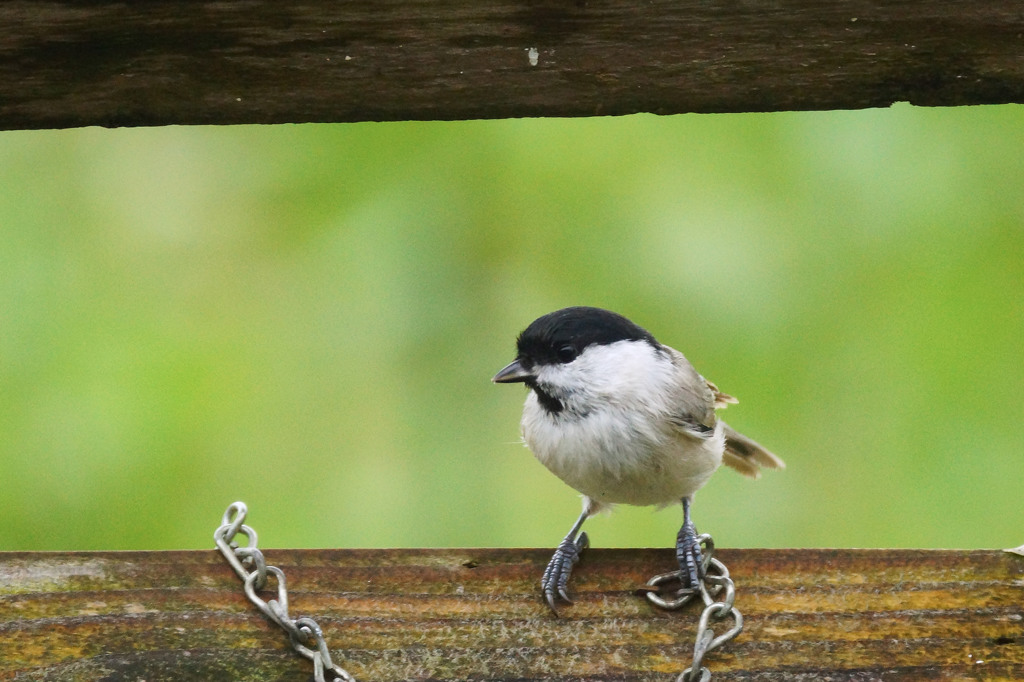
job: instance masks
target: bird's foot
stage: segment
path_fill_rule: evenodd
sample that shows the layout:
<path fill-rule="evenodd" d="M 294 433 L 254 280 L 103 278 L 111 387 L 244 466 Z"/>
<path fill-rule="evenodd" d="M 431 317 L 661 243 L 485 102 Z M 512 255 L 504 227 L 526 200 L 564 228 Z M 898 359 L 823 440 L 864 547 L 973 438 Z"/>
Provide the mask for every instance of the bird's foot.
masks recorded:
<path fill-rule="evenodd" d="M 682 527 L 677 537 L 676 554 L 680 569 L 680 580 L 685 579 L 688 588 L 694 590 L 698 589 L 705 575 L 704 557 L 701 548 L 701 539 L 697 534 L 695 527 L 691 522 L 687 521 Z"/>
<path fill-rule="evenodd" d="M 692 523 L 686 522 L 678 534 L 676 551 L 679 569 L 675 571 L 654 576 L 637 592 L 644 595 L 654 605 L 667 610 L 678 610 L 699 597 L 708 605 L 721 589 L 719 582 L 721 576 L 728 577 L 728 571 L 720 562 L 712 558 L 715 550 L 713 538 L 708 534 L 697 535 Z"/>
<path fill-rule="evenodd" d="M 542 589 L 545 600 L 551 609 L 557 614 L 556 602 L 561 601 L 568 603 L 573 603 L 567 593 L 568 581 L 574 566 L 579 560 L 580 554 L 589 544 L 587 533 L 581 533 L 577 538 L 567 537 L 560 543 L 543 574 L 541 582 Z"/>

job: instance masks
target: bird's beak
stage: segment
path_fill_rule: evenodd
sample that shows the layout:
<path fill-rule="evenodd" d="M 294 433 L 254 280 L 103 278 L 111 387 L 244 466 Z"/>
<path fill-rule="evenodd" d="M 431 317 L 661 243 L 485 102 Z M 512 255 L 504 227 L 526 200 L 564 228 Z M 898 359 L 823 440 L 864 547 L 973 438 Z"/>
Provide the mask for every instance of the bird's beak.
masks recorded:
<path fill-rule="evenodd" d="M 491 380 L 495 383 L 507 383 L 524 382 L 535 378 L 535 375 L 528 371 L 520 364 L 519 360 L 515 360 L 497 373 Z"/>

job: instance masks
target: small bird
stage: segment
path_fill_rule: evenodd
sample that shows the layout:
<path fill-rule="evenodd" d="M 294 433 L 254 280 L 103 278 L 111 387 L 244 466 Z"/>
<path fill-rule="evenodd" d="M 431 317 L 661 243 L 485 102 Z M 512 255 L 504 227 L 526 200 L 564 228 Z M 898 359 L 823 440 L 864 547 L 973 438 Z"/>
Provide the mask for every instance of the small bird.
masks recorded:
<path fill-rule="evenodd" d="M 681 575 L 694 588 L 702 579 L 702 553 L 690 512 L 693 497 L 723 462 L 747 476 L 758 478 L 761 468 L 784 469 L 784 462 L 759 444 L 735 431 L 716 416 L 715 410 L 739 402 L 699 374 L 681 353 L 658 342 L 648 331 L 615 312 L 591 307 L 569 307 L 545 315 L 532 322 L 517 338 L 517 357 L 491 379 L 497 383 L 524 383 L 529 389 L 521 421 L 522 438 L 543 465 L 583 496 L 583 511 L 555 552 L 541 579 L 542 594 L 553 611 L 558 600 L 571 603 L 567 590 L 570 574 L 589 538 L 580 530 L 586 518 L 617 503 L 666 506 L 681 501 L 684 519 L 675 547 Z"/>

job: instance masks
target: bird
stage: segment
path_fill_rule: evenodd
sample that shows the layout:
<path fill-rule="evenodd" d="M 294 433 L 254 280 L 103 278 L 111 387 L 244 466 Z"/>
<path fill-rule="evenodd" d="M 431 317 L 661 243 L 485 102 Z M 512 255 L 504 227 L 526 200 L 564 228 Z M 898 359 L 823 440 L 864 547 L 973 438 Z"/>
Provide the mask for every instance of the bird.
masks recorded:
<path fill-rule="evenodd" d="M 590 540 L 581 527 L 590 516 L 619 504 L 665 507 L 680 502 L 684 521 L 675 541 L 680 580 L 695 589 L 703 578 L 702 551 L 690 510 L 694 495 L 723 463 L 749 477 L 758 478 L 762 469 L 784 469 L 784 460 L 719 419 L 715 411 L 739 402 L 699 374 L 681 352 L 658 342 L 651 333 L 616 312 L 588 306 L 573 306 L 551 312 L 532 321 L 517 338 L 515 359 L 492 377 L 495 383 L 523 383 L 528 389 L 520 426 L 523 441 L 543 465 L 582 496 L 582 512 L 556 550 L 541 579 L 542 598 L 557 615 L 558 602 L 573 603 L 567 591 L 571 572 Z"/>

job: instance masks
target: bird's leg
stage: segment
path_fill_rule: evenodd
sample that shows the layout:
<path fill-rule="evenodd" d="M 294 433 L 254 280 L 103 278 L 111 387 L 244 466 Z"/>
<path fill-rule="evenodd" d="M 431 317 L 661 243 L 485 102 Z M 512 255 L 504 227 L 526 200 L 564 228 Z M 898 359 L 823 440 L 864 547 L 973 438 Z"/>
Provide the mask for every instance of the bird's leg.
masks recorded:
<path fill-rule="evenodd" d="M 680 569 L 680 574 L 688 579 L 690 589 L 698 589 L 703 576 L 703 558 L 696 530 L 690 516 L 690 506 L 693 500 L 689 497 L 683 497 L 682 502 L 684 522 L 677 536 L 676 554 Z"/>
<path fill-rule="evenodd" d="M 585 500 L 583 511 L 569 532 L 558 546 L 543 574 L 541 582 L 544 598 L 551 609 L 557 613 L 556 600 L 572 603 L 567 593 L 567 585 L 573 567 L 579 560 L 580 552 L 588 546 L 588 538 L 586 532 L 580 533 L 580 529 L 583 523 L 592 513 L 590 504 Z"/>

